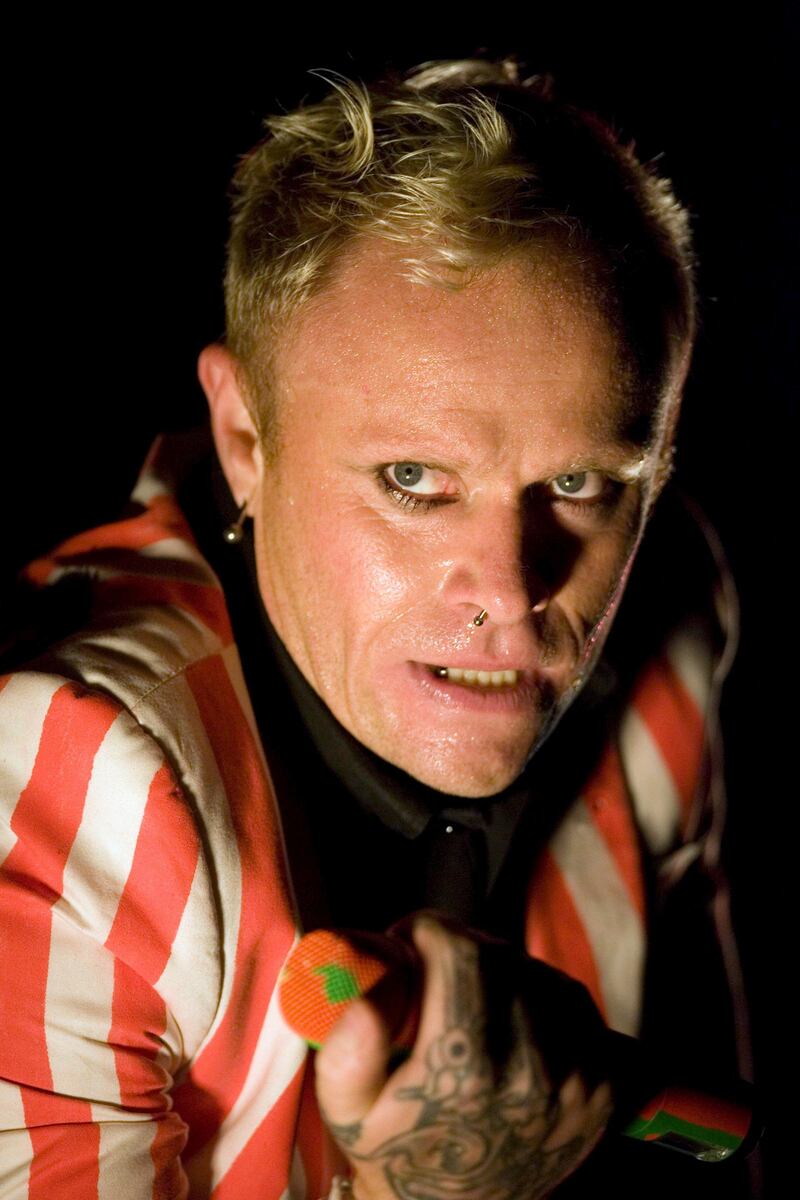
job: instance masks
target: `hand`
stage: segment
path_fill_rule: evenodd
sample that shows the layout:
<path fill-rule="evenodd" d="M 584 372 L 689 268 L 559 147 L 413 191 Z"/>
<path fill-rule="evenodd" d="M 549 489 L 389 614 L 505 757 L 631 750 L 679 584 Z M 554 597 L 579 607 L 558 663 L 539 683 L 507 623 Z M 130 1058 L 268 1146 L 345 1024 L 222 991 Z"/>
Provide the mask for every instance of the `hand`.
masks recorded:
<path fill-rule="evenodd" d="M 611 1111 L 611 1085 L 597 1081 L 596 1047 L 600 1045 L 602 1023 L 582 988 L 541 964 L 521 959 L 510 949 L 464 930 L 456 931 L 427 913 L 415 919 L 410 936 L 421 960 L 424 979 L 420 1027 L 411 1055 L 389 1074 L 391 1051 L 387 1026 L 378 1010 L 366 1000 L 353 1001 L 317 1056 L 317 1090 L 323 1116 L 353 1167 L 356 1200 L 530 1200 L 545 1195 L 578 1166 L 600 1138 Z M 596 1086 L 586 1083 L 578 1066 Z"/>

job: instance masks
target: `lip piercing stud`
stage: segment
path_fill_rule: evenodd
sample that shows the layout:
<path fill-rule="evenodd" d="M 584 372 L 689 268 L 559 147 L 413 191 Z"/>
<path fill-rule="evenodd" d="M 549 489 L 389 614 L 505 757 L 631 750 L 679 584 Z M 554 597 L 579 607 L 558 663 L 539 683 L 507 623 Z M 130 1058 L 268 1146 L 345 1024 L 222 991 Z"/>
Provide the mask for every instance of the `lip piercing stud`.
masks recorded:
<path fill-rule="evenodd" d="M 481 627 L 488 618 L 488 613 L 486 609 L 482 609 L 478 615 L 474 618 L 472 624 L 476 627 Z"/>

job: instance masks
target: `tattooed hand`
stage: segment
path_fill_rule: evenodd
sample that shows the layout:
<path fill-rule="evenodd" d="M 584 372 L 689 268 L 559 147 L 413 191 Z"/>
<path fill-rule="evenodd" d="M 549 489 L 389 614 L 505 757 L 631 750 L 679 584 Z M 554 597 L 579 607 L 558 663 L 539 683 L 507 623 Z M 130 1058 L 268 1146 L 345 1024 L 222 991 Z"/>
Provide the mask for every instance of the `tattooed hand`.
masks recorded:
<path fill-rule="evenodd" d="M 412 937 L 424 969 L 424 986 L 420 1026 L 412 1054 L 389 1075 L 389 1033 L 378 1011 L 366 1001 L 354 1001 L 317 1056 L 317 1090 L 324 1118 L 354 1168 L 354 1193 L 359 1200 L 532 1200 L 546 1195 L 583 1160 L 601 1136 L 611 1108 L 611 1088 L 606 1081 L 591 1089 L 576 1069 L 581 1066 L 592 1076 L 597 1068 L 590 1062 L 602 1023 L 583 992 L 575 1004 L 575 986 L 539 963 L 520 971 L 520 960 L 509 948 L 451 929 L 427 913 L 414 921 Z"/>

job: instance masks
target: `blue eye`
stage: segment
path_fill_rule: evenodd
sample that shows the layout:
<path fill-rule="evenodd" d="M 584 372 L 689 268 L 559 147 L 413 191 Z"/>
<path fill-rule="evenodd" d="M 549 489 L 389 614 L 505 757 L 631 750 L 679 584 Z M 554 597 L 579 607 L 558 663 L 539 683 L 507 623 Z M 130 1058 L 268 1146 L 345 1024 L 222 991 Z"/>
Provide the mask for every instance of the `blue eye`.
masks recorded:
<path fill-rule="evenodd" d="M 453 477 L 444 471 L 415 461 L 399 461 L 377 469 L 379 481 L 393 500 L 404 507 L 411 509 L 422 507 L 428 508 L 457 498 L 458 488 Z"/>
<path fill-rule="evenodd" d="M 389 485 L 417 496 L 428 498 L 441 498 L 453 494 L 455 489 L 452 477 L 442 470 L 414 461 L 403 461 L 390 464 L 384 468 L 385 477 Z"/>
<path fill-rule="evenodd" d="M 423 464 L 412 462 L 404 462 L 402 463 L 392 464 L 388 469 L 394 476 L 396 482 L 402 487 L 409 488 L 418 484 L 422 477 L 424 469 Z"/>
<path fill-rule="evenodd" d="M 596 471 L 586 472 L 569 472 L 558 476 L 552 480 L 550 486 L 556 498 L 569 499 L 574 498 L 581 501 L 594 499 L 600 496 L 606 488 L 607 480 L 604 475 Z"/>

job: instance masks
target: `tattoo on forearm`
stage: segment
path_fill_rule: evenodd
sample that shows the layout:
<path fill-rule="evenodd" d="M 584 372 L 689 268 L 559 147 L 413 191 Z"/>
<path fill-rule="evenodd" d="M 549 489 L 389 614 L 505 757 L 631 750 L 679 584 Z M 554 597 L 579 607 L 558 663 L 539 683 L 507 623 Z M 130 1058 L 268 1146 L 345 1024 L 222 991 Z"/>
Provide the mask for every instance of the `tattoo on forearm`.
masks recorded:
<path fill-rule="evenodd" d="M 473 991 L 473 975 L 468 971 L 467 952 L 455 952 L 450 978 L 447 1029 L 428 1049 L 425 1078 L 419 1086 L 399 1089 L 396 1098 L 421 1105 L 412 1128 L 367 1151 L 358 1149 L 362 1136 L 361 1124 L 329 1127 L 352 1159 L 379 1163 L 390 1189 L 401 1200 L 534 1200 L 545 1195 L 581 1157 L 587 1140 L 581 1137 L 547 1151 L 543 1146 L 558 1120 L 557 1106 L 552 1103 L 537 1055 L 520 1040 L 499 1081 L 491 1060 L 477 1048 L 484 1045 L 484 1017 Z"/>

